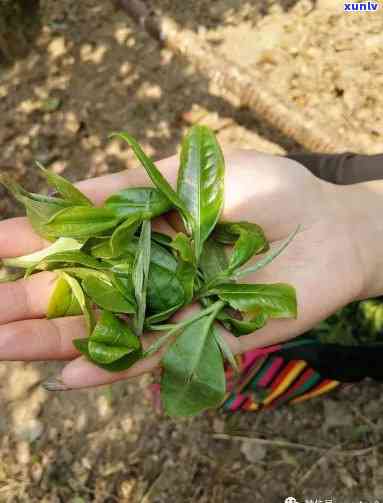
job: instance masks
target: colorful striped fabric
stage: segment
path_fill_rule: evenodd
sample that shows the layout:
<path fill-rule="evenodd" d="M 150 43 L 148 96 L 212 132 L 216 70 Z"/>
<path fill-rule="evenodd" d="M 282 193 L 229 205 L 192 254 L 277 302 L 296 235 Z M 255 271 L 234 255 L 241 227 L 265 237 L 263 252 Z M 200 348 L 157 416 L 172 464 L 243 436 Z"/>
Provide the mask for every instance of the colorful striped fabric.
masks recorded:
<path fill-rule="evenodd" d="M 308 366 L 307 362 L 301 359 L 291 360 L 284 358 L 282 354 L 278 354 L 280 347 L 275 346 L 271 349 L 250 351 L 237 358 L 240 370 L 239 377 L 235 376 L 231 368 L 226 371 L 228 392 L 222 409 L 233 412 L 238 410 L 257 411 L 263 408 L 269 408 L 279 406 L 286 403 L 298 403 L 330 391 L 339 385 L 339 381 L 324 378 L 317 372 Z"/>

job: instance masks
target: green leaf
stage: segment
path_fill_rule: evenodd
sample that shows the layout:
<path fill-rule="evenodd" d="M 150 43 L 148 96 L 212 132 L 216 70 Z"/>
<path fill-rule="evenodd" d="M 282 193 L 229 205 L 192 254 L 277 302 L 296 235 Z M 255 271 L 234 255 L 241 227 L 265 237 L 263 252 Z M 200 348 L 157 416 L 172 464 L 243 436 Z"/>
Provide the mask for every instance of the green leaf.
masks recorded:
<path fill-rule="evenodd" d="M 161 311 L 153 315 L 146 317 L 145 324 L 147 326 L 166 320 L 181 308 L 184 304 L 183 300 L 180 304 L 176 305 L 175 305 L 164 311 Z"/>
<path fill-rule="evenodd" d="M 113 195 L 106 200 L 104 206 L 111 209 L 121 218 L 136 217 L 142 219 L 151 219 L 161 215 L 169 211 L 172 206 L 168 198 L 158 189 L 152 187 L 137 187 L 125 189 Z"/>
<path fill-rule="evenodd" d="M 236 317 L 232 316 L 223 310 L 217 316 L 217 320 L 220 321 L 225 328 L 234 335 L 239 336 L 248 334 L 252 333 L 266 325 L 269 316 L 260 310 L 256 315 L 253 314 L 245 319 L 237 319 Z"/>
<path fill-rule="evenodd" d="M 213 132 L 205 126 L 196 125 L 192 127 L 190 131 L 183 141 L 182 146 L 177 184 L 177 190 L 192 218 L 186 217 L 186 226 L 192 230 L 196 260 L 198 261 L 202 251 L 203 244 L 209 236 L 218 221 L 223 207 L 224 199 L 224 160 L 222 152 Z"/>
<path fill-rule="evenodd" d="M 229 362 L 231 366 L 235 371 L 235 372 L 239 373 L 239 368 L 234 355 L 231 350 L 231 349 L 226 340 L 220 332 L 214 327 L 212 327 L 215 339 L 217 343 L 217 344 L 221 350 L 223 357 Z"/>
<path fill-rule="evenodd" d="M 144 351 L 143 355 L 144 359 L 150 356 L 159 351 L 159 349 L 165 345 L 173 334 L 168 333 L 162 336 L 161 336 Z"/>
<path fill-rule="evenodd" d="M 280 246 L 273 250 L 272 250 L 261 259 L 252 266 L 242 269 L 238 270 L 233 273 L 232 278 L 237 279 L 246 275 L 251 274 L 261 269 L 270 263 L 280 254 L 284 251 L 284 250 L 294 238 L 300 229 L 302 227 L 298 226 L 295 231 L 294 231 L 284 240 Z"/>
<path fill-rule="evenodd" d="M 173 249 L 177 250 L 179 257 L 179 261 L 176 272 L 177 277 L 182 285 L 184 292 L 184 304 L 188 304 L 192 302 L 194 291 L 194 284 L 196 273 L 196 267 L 195 267 L 193 250 L 190 238 L 183 233 L 179 233 L 172 239 L 172 245 Z"/>
<path fill-rule="evenodd" d="M 111 282 L 124 297 L 133 305 L 135 305 L 135 297 L 134 288 L 132 280 L 132 275 L 130 270 L 129 275 L 114 273 L 110 275 Z"/>
<path fill-rule="evenodd" d="M 263 231 L 261 227 L 255 224 L 247 222 L 239 222 L 237 223 L 226 223 L 218 224 L 214 231 L 214 239 L 223 244 L 234 244 L 234 248 L 229 262 L 228 271 L 231 273 L 244 264 L 254 255 L 268 251 L 269 246 Z"/>
<path fill-rule="evenodd" d="M 194 262 L 194 258 L 192 244 L 190 238 L 185 234 L 181 232 L 176 234 L 173 239 L 171 243 L 172 248 L 177 251 L 182 261 L 193 263 Z"/>
<path fill-rule="evenodd" d="M 56 280 L 54 288 L 49 301 L 47 312 L 47 318 L 50 319 L 68 316 L 79 315 L 83 312 L 77 299 L 74 295 L 71 287 L 63 276 L 59 275 Z"/>
<path fill-rule="evenodd" d="M 182 304 L 184 301 L 184 291 L 183 286 L 176 272 L 171 271 L 152 262 L 149 269 L 149 275 L 147 287 L 147 297 L 148 311 L 152 314 L 166 312 L 174 306 Z"/>
<path fill-rule="evenodd" d="M 93 257 L 88 255 L 80 250 L 74 250 L 70 251 L 54 253 L 46 257 L 35 266 L 38 269 L 44 269 L 48 268 L 52 263 L 56 269 L 58 263 L 69 264 L 74 264 L 83 266 L 89 268 L 99 270 L 105 269 L 106 265 L 102 263 Z"/>
<path fill-rule="evenodd" d="M 152 241 L 151 244 L 151 263 L 174 272 L 177 270 L 178 262 L 174 255 L 167 250 L 162 246 Z"/>
<path fill-rule="evenodd" d="M 225 378 L 222 357 L 212 329 L 215 313 L 213 315 L 205 316 L 186 326 L 184 330 L 169 347 L 162 359 L 163 371 L 161 383 L 161 397 L 166 413 L 171 417 L 196 415 L 206 409 L 216 407 L 222 402 L 225 394 Z"/>
<path fill-rule="evenodd" d="M 97 208 L 85 206 L 72 206 L 74 207 L 64 209 L 60 211 L 51 218 L 44 227 L 50 235 L 65 237 L 80 238 L 89 238 L 113 228 L 119 223 L 119 219 L 115 215 L 112 210 L 105 208 Z"/>
<path fill-rule="evenodd" d="M 15 198 L 19 202 L 24 205 L 28 217 L 33 228 L 38 234 L 46 239 L 51 240 L 55 238 L 56 236 L 49 233 L 49 232 L 45 227 L 45 225 L 53 215 L 57 214 L 60 210 L 70 207 L 71 203 L 62 199 L 31 193 L 23 189 L 19 184 L 4 175 L 0 177 L 0 183 L 4 185 Z"/>
<path fill-rule="evenodd" d="M 116 347 L 110 346 L 106 344 L 89 340 L 88 345 L 88 350 L 92 361 L 105 364 L 109 364 L 134 351 L 130 348 L 124 347 Z"/>
<path fill-rule="evenodd" d="M 211 238 L 209 238 L 204 244 L 203 250 L 200 259 L 199 266 L 203 274 L 206 281 L 212 280 L 221 274 L 228 269 L 228 260 L 225 251 L 224 246 L 218 243 Z"/>
<path fill-rule="evenodd" d="M 100 277 L 94 275 L 86 277 L 83 281 L 83 287 L 86 293 L 95 304 L 102 308 L 113 312 L 122 313 L 133 314 L 136 310 L 134 305 L 126 299 L 112 282 Z"/>
<path fill-rule="evenodd" d="M 169 270 L 175 272 L 177 268 L 178 262 L 174 255 L 165 248 L 157 243 L 158 242 L 151 241 L 150 262 Z M 134 256 L 136 255 L 139 248 L 139 241 L 137 237 L 133 237 L 131 241 L 127 243 L 126 250 L 126 255 L 124 255 L 124 259 L 130 254 Z"/>
<path fill-rule="evenodd" d="M 116 258 L 111 246 L 110 237 L 105 237 L 104 239 L 100 239 L 98 243 L 94 244 L 90 247 L 90 254 L 95 257 L 105 259 Z"/>
<path fill-rule="evenodd" d="M 219 298 L 229 303 L 233 308 L 243 312 L 257 315 L 260 310 L 271 318 L 297 318 L 297 302 L 295 289 L 290 285 L 281 283 L 269 284 L 237 284 L 231 283 L 219 285 L 214 288 L 210 293 L 218 294 Z"/>
<path fill-rule="evenodd" d="M 91 359 L 99 363 L 109 364 L 134 351 L 141 349 L 141 344 L 139 339 L 130 329 L 127 324 L 122 322 L 115 316 L 111 312 L 103 311 L 100 318 L 89 339 L 88 349 Z"/>
<path fill-rule="evenodd" d="M 112 257 L 118 257 L 124 254 L 126 249 L 127 245 L 134 235 L 140 224 L 140 220 L 135 216 L 132 216 L 128 218 L 115 229 L 110 239 L 110 245 L 112 253 Z"/>
<path fill-rule="evenodd" d="M 80 339 L 74 339 L 73 342 L 74 345 L 79 352 L 83 354 L 93 363 L 99 367 L 111 372 L 119 372 L 125 370 L 129 368 L 140 359 L 142 358 L 142 349 L 134 351 L 111 363 L 107 364 L 100 363 L 93 360 L 90 355 L 88 347 L 89 343 L 89 338 L 82 338 Z"/>
<path fill-rule="evenodd" d="M 129 276 L 131 277 L 133 269 L 134 260 L 134 256 L 125 256 L 127 257 L 122 257 L 115 261 L 111 261 L 107 260 L 106 261 L 110 266 L 110 270 L 114 273 L 119 276 Z"/>
<path fill-rule="evenodd" d="M 194 294 L 194 288 L 196 273 L 196 269 L 195 265 L 190 263 L 191 262 L 186 262 L 180 261 L 176 273 L 176 275 L 179 281 L 182 286 L 184 294 L 184 305 L 190 304 L 192 302 Z"/>
<path fill-rule="evenodd" d="M 151 225 L 149 220 L 145 220 L 142 224 L 141 232 L 135 257 L 132 274 L 133 283 L 137 308 L 135 320 L 135 325 L 136 335 L 142 335 L 146 311 L 146 301 L 151 253 Z"/>
<path fill-rule="evenodd" d="M 36 161 L 37 166 L 41 169 L 41 173 L 50 185 L 55 188 L 64 200 L 66 200 L 72 204 L 78 206 L 78 205 L 93 206 L 93 204 L 80 190 L 76 188 L 73 184 L 63 177 L 43 167 L 42 164 Z"/>
<path fill-rule="evenodd" d="M 43 260 L 51 255 L 59 252 L 63 252 L 75 250 L 79 250 L 82 246 L 82 244 L 75 240 L 71 238 L 60 238 L 54 243 L 48 247 L 33 253 L 15 258 L 2 259 L 5 266 L 15 267 L 28 268 L 35 266 Z"/>
<path fill-rule="evenodd" d="M 159 190 L 172 204 L 178 208 L 185 214 L 188 212 L 182 200 L 177 193 L 163 176 L 150 157 L 145 154 L 136 140 L 126 132 L 117 132 L 111 134 L 110 137 L 118 137 L 129 144 L 137 158 L 146 171 L 153 183 Z"/>
<path fill-rule="evenodd" d="M 84 315 L 88 329 L 89 335 L 92 331 L 94 326 L 94 318 L 92 309 L 89 302 L 84 293 L 79 282 L 74 278 L 65 272 L 61 271 L 60 275 L 64 278 L 69 285 Z"/>

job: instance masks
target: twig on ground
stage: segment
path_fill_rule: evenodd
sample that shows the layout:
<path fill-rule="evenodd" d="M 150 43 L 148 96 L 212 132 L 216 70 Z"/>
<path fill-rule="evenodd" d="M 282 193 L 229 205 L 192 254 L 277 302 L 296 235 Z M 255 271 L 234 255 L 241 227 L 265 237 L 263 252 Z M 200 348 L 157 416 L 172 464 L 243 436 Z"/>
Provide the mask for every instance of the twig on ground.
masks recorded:
<path fill-rule="evenodd" d="M 292 442 L 284 440 L 274 440 L 255 437 L 248 437 L 240 435 L 214 434 L 212 438 L 224 440 L 243 440 L 260 444 L 261 445 L 266 445 L 284 448 L 300 449 L 313 452 L 317 452 L 327 455 L 330 451 L 337 456 L 352 457 L 367 455 L 382 445 L 382 442 L 374 446 L 370 446 L 366 448 L 359 449 L 343 450 L 338 446 L 329 449 L 327 448 Z"/>

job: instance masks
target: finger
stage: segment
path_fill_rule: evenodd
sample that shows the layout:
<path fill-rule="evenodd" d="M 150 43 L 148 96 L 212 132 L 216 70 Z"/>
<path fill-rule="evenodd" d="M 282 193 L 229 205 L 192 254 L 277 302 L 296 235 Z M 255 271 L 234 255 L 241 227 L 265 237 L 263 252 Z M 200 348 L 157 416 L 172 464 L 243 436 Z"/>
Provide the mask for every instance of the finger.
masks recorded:
<path fill-rule="evenodd" d="M 76 357 L 79 353 L 72 344 L 72 340 L 76 338 L 85 337 L 87 332 L 86 324 L 82 316 L 75 316 L 49 320 L 45 319 L 39 319 L 19 321 L 0 326 L 0 360 L 7 361 L 13 361 L 66 360 Z"/>
<path fill-rule="evenodd" d="M 35 233 L 31 225 L 26 217 L 17 217 L 1 221 L 0 224 L 0 258 L 9 258 L 19 256 L 39 250 L 49 245 L 49 243 Z"/>
<path fill-rule="evenodd" d="M 21 217 L 0 221 L 0 258 L 14 257 L 34 252 L 45 247 L 49 244 L 36 234 L 29 222 L 27 218 Z M 125 188 L 140 186 L 151 186 L 153 185 L 145 170 L 141 168 L 136 169 L 129 169 L 118 173 L 82 181 L 76 184 L 96 205 L 101 205 L 107 197 L 116 192 Z M 157 163 L 158 168 L 162 171 L 165 177 L 174 185 L 176 181 L 176 172 L 177 160 L 175 156 L 162 160 Z"/>
<path fill-rule="evenodd" d="M 44 316 L 47 312 L 50 297 L 53 290 L 56 278 L 56 274 L 51 272 L 44 272 L 35 274 L 27 279 L 18 280 L 14 282 L 0 283 L 0 300 L 1 304 L 0 317 L 0 324 L 26 319 L 36 318 Z"/>
<path fill-rule="evenodd" d="M 138 361 L 131 367 L 124 371 L 112 373 L 97 367 L 82 356 L 67 364 L 59 375 L 48 382 L 48 389 L 53 390 L 79 389 L 81 388 L 98 386 L 108 384 L 125 379 L 135 377 L 149 372 L 153 372 L 159 365 L 162 357 L 168 345 L 164 345 L 156 354 Z M 217 325 L 217 327 L 226 340 L 234 354 L 238 353 L 240 349 L 239 339 L 235 337 L 221 327 Z M 195 306 L 191 306 L 174 316 L 174 321 L 178 321 L 195 313 L 199 308 Z M 153 333 L 149 339 L 146 335 L 142 340 L 145 347 L 157 337 Z"/>
<path fill-rule="evenodd" d="M 112 383 L 129 378 L 135 377 L 146 373 L 153 372 L 159 365 L 167 346 L 163 346 L 156 354 L 138 361 L 131 367 L 127 370 L 120 372 L 111 373 L 96 366 L 83 357 L 77 358 L 65 366 L 60 375 L 56 378 L 62 386 L 61 389 L 77 389 L 89 387 L 93 387 Z M 220 329 L 222 334 L 226 339 L 232 350 L 235 354 L 239 351 L 238 339 L 233 336 L 223 329 Z"/>

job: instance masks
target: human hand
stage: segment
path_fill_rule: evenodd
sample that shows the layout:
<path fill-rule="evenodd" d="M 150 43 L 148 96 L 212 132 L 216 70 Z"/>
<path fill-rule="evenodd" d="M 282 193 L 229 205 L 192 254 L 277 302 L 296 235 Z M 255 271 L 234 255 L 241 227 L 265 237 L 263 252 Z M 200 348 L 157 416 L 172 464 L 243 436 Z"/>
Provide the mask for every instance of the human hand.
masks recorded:
<path fill-rule="evenodd" d="M 368 265 L 369 259 L 360 249 L 360 242 L 353 231 L 353 222 L 359 215 L 354 199 L 363 192 L 367 208 L 371 201 L 370 194 L 362 190 L 339 188 L 317 179 L 298 163 L 289 159 L 246 151 L 237 151 L 226 155 L 225 203 L 222 219 L 234 221 L 243 220 L 255 222 L 262 226 L 272 246 L 278 246 L 278 241 L 283 240 L 300 224 L 302 229 L 289 246 L 275 261 L 252 276 L 247 277 L 244 281 L 261 283 L 284 282 L 292 284 L 297 290 L 298 320 L 272 320 L 263 328 L 252 334 L 237 338 L 221 328 L 234 353 L 269 345 L 291 338 L 304 332 L 342 306 L 356 299 L 368 296 L 372 290 L 372 265 Z M 43 271 L 29 279 L 0 285 L 0 360 L 72 360 L 64 368 L 58 380 L 50 382 L 50 389 L 77 388 L 108 383 L 152 370 L 159 364 L 160 354 L 139 361 L 127 371 L 111 374 L 93 365 L 78 354 L 72 343 L 73 339 L 86 335 L 86 326 L 81 316 L 49 320 L 44 318 L 56 275 Z M 0 257 L 16 256 L 33 252 L 46 244 L 33 232 L 26 218 L 17 218 L 0 222 Z M 77 186 L 98 205 L 110 194 L 128 186 L 151 185 L 144 170 L 136 169 L 81 182 Z M 174 185 L 179 161 L 173 157 L 157 163 L 165 176 Z M 158 219 L 156 228 L 171 234 L 179 224 L 170 214 L 169 219 Z M 192 308 L 187 308 L 176 317 L 187 315 Z M 148 335 L 145 340 L 150 341 L 154 335 Z M 364 230 L 367 241 L 369 238 L 368 230 Z"/>

